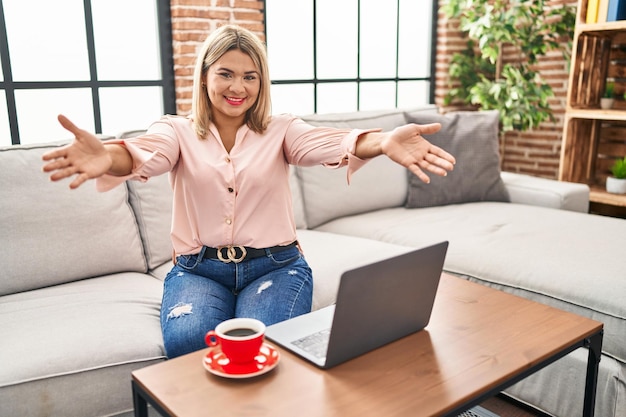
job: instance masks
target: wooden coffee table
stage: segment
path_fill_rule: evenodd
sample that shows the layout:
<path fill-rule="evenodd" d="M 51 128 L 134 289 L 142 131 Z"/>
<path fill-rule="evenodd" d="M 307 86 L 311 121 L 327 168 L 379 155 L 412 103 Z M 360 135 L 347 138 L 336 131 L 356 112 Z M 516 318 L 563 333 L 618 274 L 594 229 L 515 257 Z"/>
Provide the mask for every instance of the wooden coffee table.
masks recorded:
<path fill-rule="evenodd" d="M 225 416 L 311 417 L 354 416 L 456 416 L 583 345 L 589 349 L 583 417 L 593 417 L 598 367 L 602 343 L 603 325 L 598 322 L 448 275 L 443 273 L 431 322 L 426 329 L 331 369 L 321 370 L 290 353 L 280 349 L 281 359 L 277 367 L 265 375 L 249 379 L 228 379 L 210 374 L 203 368 L 202 361 L 207 349 L 134 371 L 132 377 L 136 417 L 147 416 L 147 402 L 163 415 L 185 417 L 214 415 Z"/>

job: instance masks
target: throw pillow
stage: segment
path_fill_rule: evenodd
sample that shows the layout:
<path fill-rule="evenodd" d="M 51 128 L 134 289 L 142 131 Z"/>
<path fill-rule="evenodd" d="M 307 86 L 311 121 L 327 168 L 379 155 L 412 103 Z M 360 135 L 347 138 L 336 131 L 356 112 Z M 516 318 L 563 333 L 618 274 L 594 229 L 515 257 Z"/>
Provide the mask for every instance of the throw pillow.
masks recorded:
<path fill-rule="evenodd" d="M 431 182 L 427 185 L 409 171 L 409 189 L 406 207 L 417 208 L 480 201 L 492 201 L 509 202 L 510 198 L 500 175 L 498 144 L 499 116 L 497 111 L 460 111 L 444 114 L 405 113 L 408 122 L 420 124 L 439 122 L 442 126 L 440 131 L 426 138 L 432 143 L 442 148 L 456 157 L 456 166 L 446 177 L 430 174 Z"/>
<path fill-rule="evenodd" d="M 352 176 L 350 186 L 347 182 L 346 169 L 334 169 L 321 166 L 305 167 L 296 167 L 301 187 L 307 226 L 312 229 L 322 224 L 340 217 L 362 213 L 382 208 L 402 206 L 406 200 L 407 190 L 406 169 L 386 158 L 376 158 L 363 166 Z M 387 131 L 406 123 L 404 112 L 400 110 L 391 110 L 387 111 L 371 111 L 308 115 L 301 118 L 310 125 L 340 128 L 357 128 L 361 129 L 378 128 Z M 428 106 L 423 109 L 414 109 L 415 113 L 424 112 L 436 115 L 436 107 Z"/>

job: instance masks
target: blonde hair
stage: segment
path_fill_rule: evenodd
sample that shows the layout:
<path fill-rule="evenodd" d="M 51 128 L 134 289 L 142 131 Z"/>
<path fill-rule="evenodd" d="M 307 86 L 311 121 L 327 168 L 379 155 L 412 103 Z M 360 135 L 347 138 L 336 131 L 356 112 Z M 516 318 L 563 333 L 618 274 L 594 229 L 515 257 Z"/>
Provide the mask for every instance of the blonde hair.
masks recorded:
<path fill-rule="evenodd" d="M 205 89 L 204 80 L 209 67 L 228 51 L 239 50 L 250 56 L 260 73 L 260 89 L 258 97 L 255 103 L 247 112 L 245 116 L 245 122 L 252 131 L 262 133 L 267 127 L 271 111 L 270 82 L 265 46 L 255 34 L 248 30 L 235 25 L 226 25 L 219 28 L 208 36 L 201 48 L 195 66 L 193 81 L 192 112 L 195 125 L 195 130 L 199 138 L 205 138 L 210 124 L 213 118 L 211 104 Z"/>

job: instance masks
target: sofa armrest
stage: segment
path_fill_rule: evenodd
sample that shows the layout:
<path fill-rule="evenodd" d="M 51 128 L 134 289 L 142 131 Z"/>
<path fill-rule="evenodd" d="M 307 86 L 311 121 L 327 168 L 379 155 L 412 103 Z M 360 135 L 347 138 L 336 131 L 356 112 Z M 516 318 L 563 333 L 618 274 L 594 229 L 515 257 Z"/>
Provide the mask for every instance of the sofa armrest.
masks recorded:
<path fill-rule="evenodd" d="M 509 172 L 502 172 L 501 176 L 510 196 L 511 202 L 516 203 L 547 207 L 580 212 L 587 213 L 589 209 L 589 187 L 584 184 L 560 181 Z"/>

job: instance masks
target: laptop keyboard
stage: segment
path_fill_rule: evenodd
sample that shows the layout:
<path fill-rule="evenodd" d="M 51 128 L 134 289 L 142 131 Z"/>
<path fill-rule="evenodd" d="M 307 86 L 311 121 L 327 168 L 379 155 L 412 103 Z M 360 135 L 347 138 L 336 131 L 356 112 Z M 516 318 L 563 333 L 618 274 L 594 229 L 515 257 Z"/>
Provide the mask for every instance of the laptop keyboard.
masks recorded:
<path fill-rule="evenodd" d="M 327 329 L 320 331 L 296 340 L 291 343 L 296 346 L 317 358 L 324 359 L 326 356 L 327 349 L 330 333 L 330 329 Z"/>

